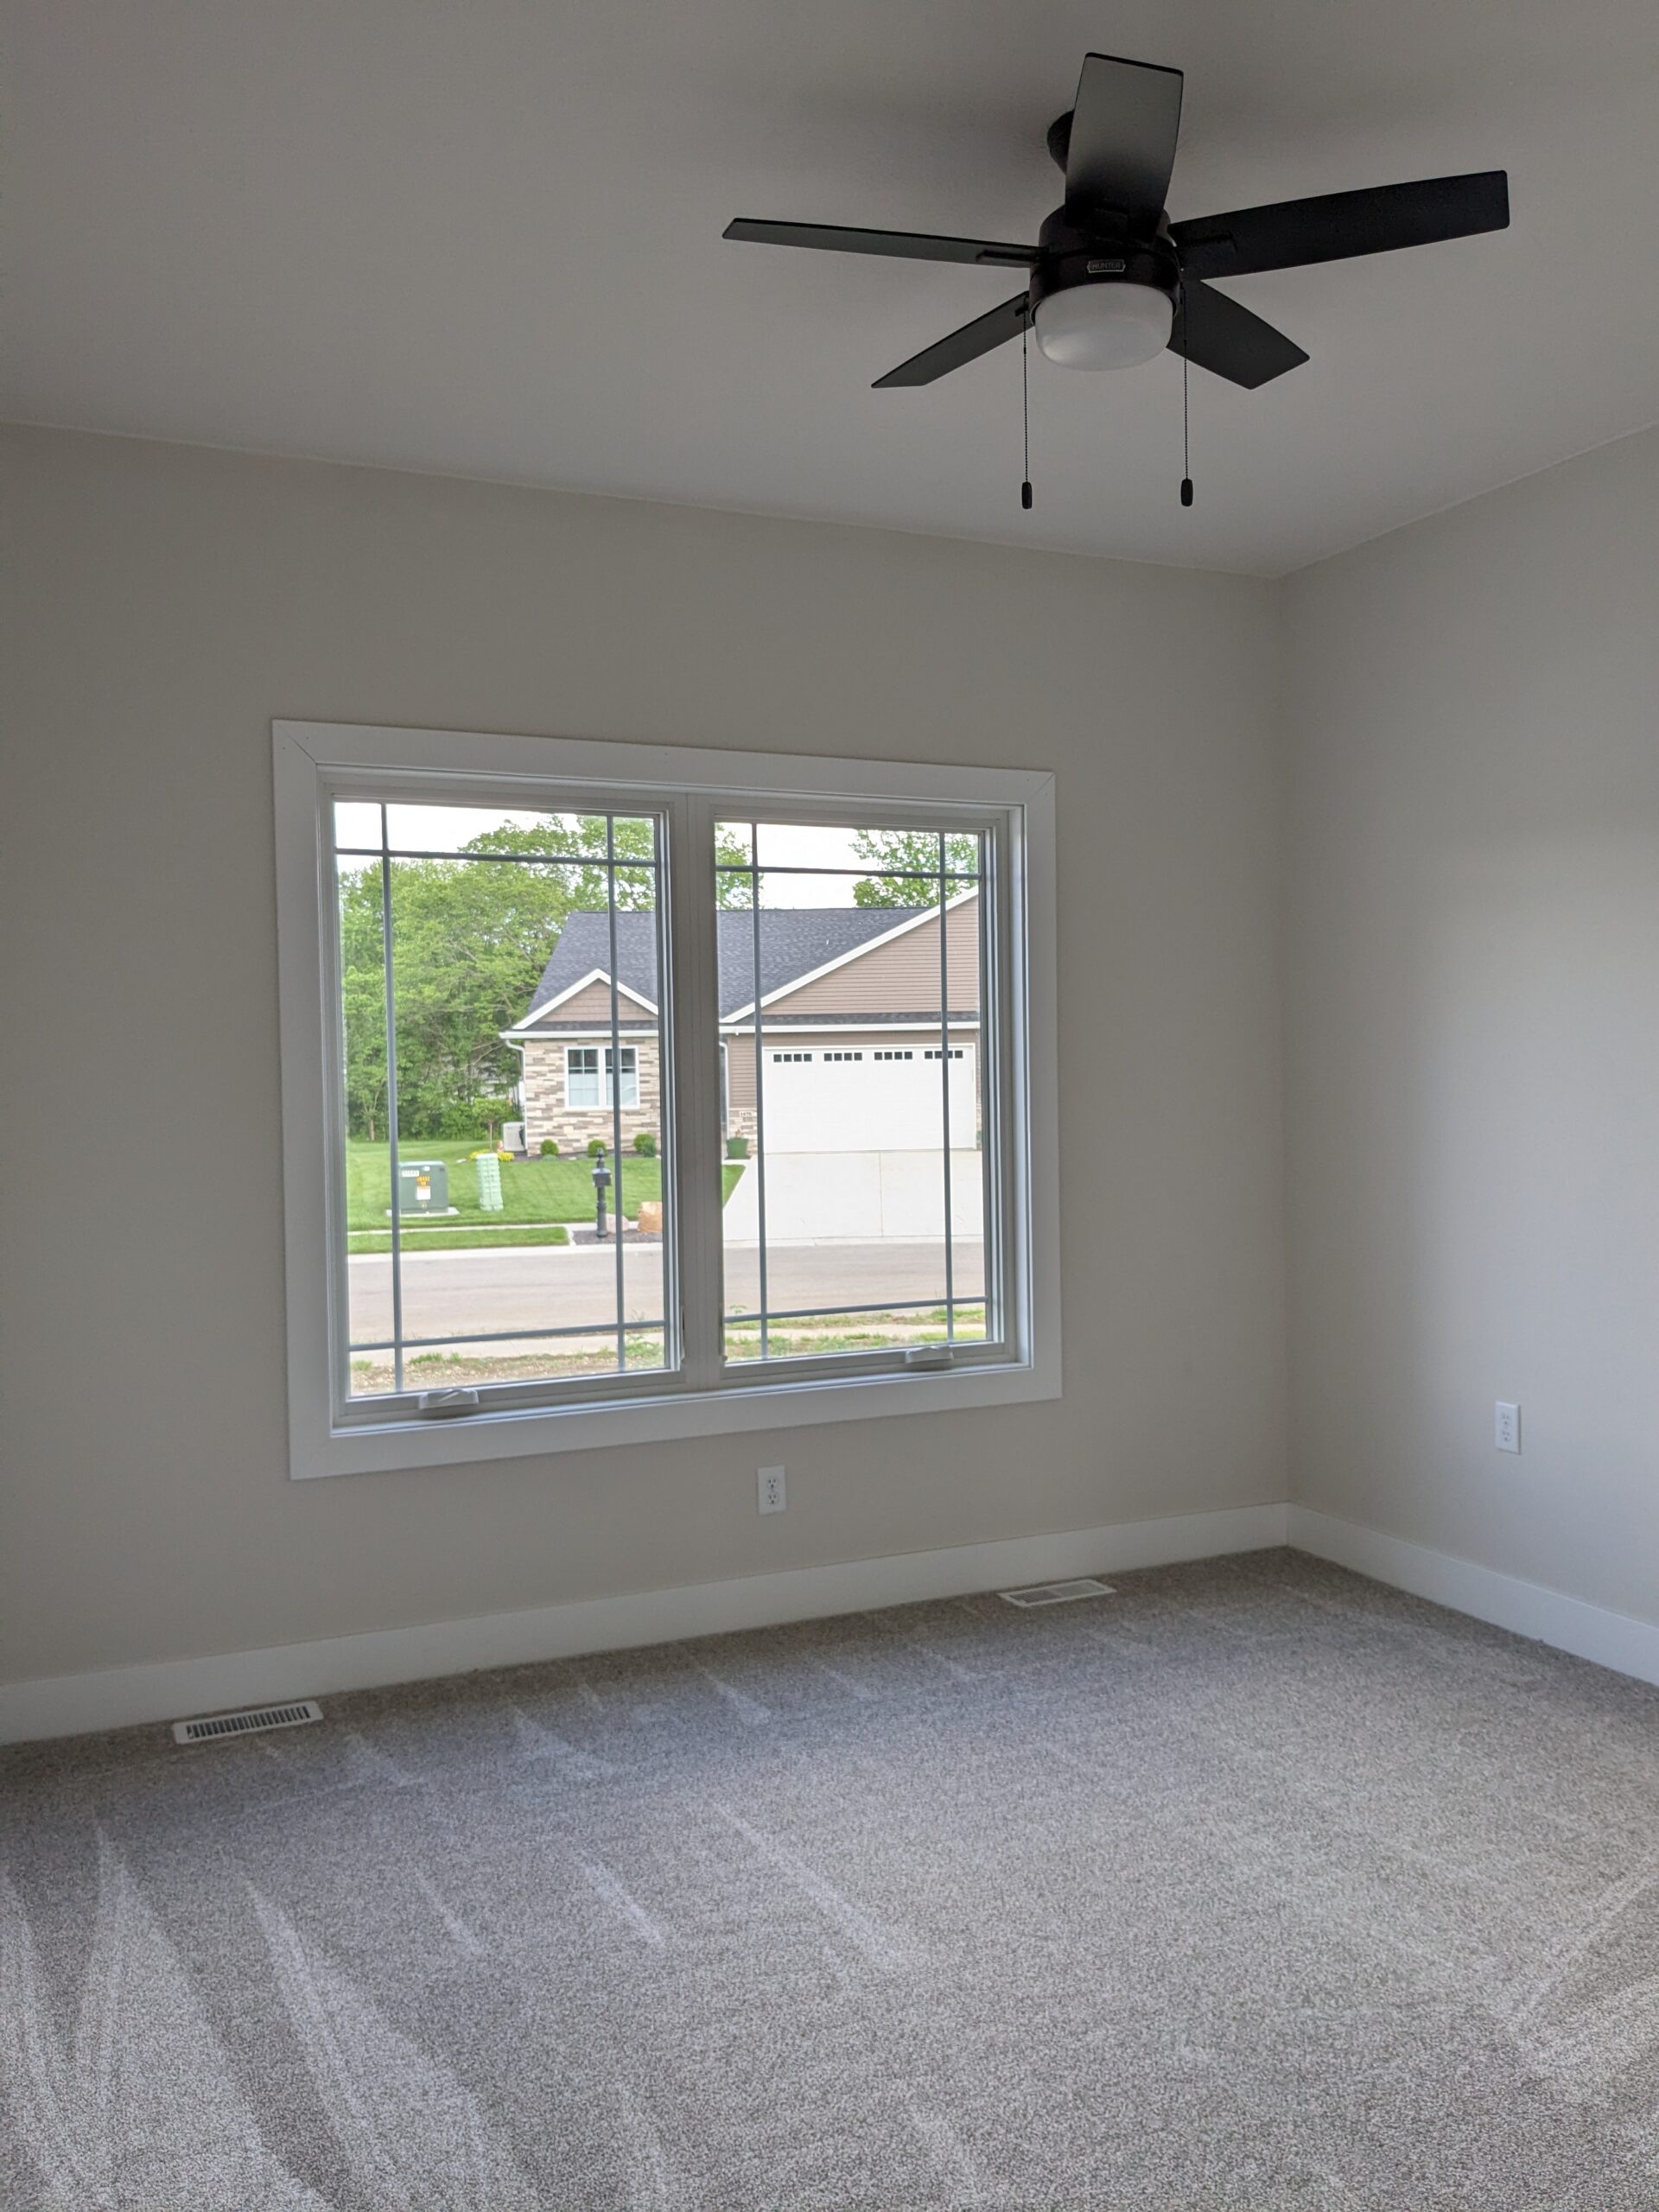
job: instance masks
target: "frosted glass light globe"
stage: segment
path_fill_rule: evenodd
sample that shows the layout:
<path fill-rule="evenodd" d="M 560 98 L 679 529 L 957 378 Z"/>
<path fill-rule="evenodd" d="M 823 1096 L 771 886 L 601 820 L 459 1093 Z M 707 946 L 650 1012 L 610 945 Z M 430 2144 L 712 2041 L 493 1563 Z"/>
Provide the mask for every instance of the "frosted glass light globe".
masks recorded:
<path fill-rule="evenodd" d="M 1078 285 L 1046 296 L 1038 306 L 1033 324 L 1039 346 L 1047 359 L 1068 367 L 1090 369 L 1123 368 L 1147 362 L 1167 347 L 1173 327 L 1173 302 L 1167 295 L 1154 287 L 1132 283 L 1112 282 Z"/>

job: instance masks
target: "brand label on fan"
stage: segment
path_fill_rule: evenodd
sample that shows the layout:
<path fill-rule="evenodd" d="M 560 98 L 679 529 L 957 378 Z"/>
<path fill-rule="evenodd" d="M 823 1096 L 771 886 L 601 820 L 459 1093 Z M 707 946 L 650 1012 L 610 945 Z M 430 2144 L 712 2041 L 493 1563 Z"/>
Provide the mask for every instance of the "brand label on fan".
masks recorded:
<path fill-rule="evenodd" d="M 1127 264 L 1122 258 L 1112 259 L 1091 259 L 1086 264 L 1087 274 L 1106 273 L 1123 273 Z"/>

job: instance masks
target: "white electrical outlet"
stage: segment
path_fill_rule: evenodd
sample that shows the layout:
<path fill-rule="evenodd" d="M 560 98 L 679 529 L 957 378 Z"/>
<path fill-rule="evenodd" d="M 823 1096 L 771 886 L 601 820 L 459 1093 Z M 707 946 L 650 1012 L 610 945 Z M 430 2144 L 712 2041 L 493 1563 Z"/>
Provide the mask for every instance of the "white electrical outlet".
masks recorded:
<path fill-rule="evenodd" d="M 761 1467 L 758 1471 L 758 1508 L 762 1514 L 781 1512 L 786 1510 L 786 1488 L 785 1466 Z"/>
<path fill-rule="evenodd" d="M 1497 1450 L 1517 1454 L 1521 1452 L 1520 1408 L 1518 1404 L 1503 1402 L 1495 1402 L 1494 1445 Z"/>

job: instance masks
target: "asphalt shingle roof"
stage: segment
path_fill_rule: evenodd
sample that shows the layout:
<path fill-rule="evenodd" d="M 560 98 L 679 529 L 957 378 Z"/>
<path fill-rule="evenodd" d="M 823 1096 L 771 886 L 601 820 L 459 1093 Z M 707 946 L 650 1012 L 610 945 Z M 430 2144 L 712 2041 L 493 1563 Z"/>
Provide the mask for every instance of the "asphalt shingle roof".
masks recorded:
<path fill-rule="evenodd" d="M 763 997 L 898 926 L 923 908 L 761 908 L 760 917 L 760 993 Z M 596 969 L 608 975 L 611 963 L 610 917 L 604 912 L 579 910 L 569 914 L 524 1018 L 530 1020 L 537 1010 Z M 754 995 L 753 916 L 747 910 L 721 910 L 716 916 L 721 1015 L 727 1016 L 751 1002 Z M 654 916 L 620 911 L 615 915 L 617 981 L 656 1004 L 658 986 Z"/>

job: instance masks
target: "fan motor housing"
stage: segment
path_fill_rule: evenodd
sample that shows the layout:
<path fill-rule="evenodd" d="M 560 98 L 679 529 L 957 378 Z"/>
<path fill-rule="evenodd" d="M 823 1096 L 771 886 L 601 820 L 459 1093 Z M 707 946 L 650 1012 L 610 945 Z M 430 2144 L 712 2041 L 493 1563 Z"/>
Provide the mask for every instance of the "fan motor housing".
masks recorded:
<path fill-rule="evenodd" d="M 1180 289 L 1179 260 L 1163 222 L 1152 238 L 1136 234 L 1103 213 L 1097 226 L 1080 226 L 1072 213 L 1061 207 L 1045 219 L 1039 234 L 1041 258 L 1030 273 L 1029 296 L 1033 314 L 1046 297 L 1081 286 L 1107 283 L 1133 283 L 1163 291 L 1174 303 Z"/>

